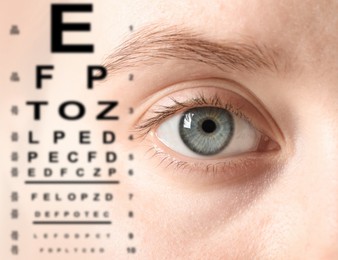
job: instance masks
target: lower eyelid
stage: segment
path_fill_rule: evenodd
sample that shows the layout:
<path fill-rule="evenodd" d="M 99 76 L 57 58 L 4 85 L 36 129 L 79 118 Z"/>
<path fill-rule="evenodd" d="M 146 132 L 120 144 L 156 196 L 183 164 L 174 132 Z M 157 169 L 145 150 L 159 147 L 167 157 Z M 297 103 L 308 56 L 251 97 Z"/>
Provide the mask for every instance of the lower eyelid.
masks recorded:
<path fill-rule="evenodd" d="M 189 158 L 185 158 L 177 154 L 173 154 L 164 147 L 160 147 L 156 141 L 150 138 L 147 141 L 148 152 L 146 158 L 151 161 L 152 171 L 156 174 L 173 180 L 185 184 L 208 186 L 213 185 L 232 185 L 232 184 L 244 182 L 256 177 L 274 172 L 274 169 L 279 168 L 280 163 L 278 150 L 269 151 L 263 154 L 258 152 L 254 152 L 246 154 L 245 157 L 240 156 L 224 159 L 217 159 L 205 161 L 200 161 Z"/>

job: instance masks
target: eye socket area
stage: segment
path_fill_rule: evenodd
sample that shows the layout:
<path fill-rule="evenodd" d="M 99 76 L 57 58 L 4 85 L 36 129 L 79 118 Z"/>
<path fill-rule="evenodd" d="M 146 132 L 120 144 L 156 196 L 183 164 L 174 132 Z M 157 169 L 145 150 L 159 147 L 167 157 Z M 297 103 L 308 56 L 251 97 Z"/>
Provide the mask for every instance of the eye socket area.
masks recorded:
<path fill-rule="evenodd" d="M 237 115 L 227 109 L 213 106 L 201 106 L 188 109 L 165 120 L 159 126 L 155 131 L 156 136 L 160 142 L 172 150 L 176 153 L 187 157 L 205 160 L 210 159 L 228 158 L 242 155 L 253 152 L 266 152 L 279 149 L 279 145 L 269 137 L 258 130 L 247 120 L 242 116 Z"/>
<path fill-rule="evenodd" d="M 143 140 L 149 148 L 148 152 L 152 153 L 154 157 L 160 159 L 160 163 L 168 164 L 171 168 L 190 169 L 201 171 L 217 168 L 217 172 L 228 170 L 230 165 L 236 165 L 241 168 L 247 165 L 271 165 L 272 161 L 282 158 L 280 152 L 285 145 L 285 139 L 282 131 L 268 110 L 257 96 L 242 85 L 235 82 L 222 79 L 206 79 L 181 83 L 156 94 L 153 99 L 148 99 L 147 109 L 135 127 L 138 139 Z M 191 109 L 201 109 L 206 107 L 219 109 L 218 111 L 227 110 L 234 122 L 234 134 L 225 149 L 209 154 L 200 154 L 187 147 L 180 137 L 178 126 L 179 120 L 185 120 L 181 117 L 186 114 L 187 118 L 191 117 Z M 217 133 L 213 131 L 215 120 L 210 121 L 206 120 L 204 127 L 210 127 L 206 131 L 211 131 L 211 136 Z M 244 137 L 251 142 L 241 142 L 241 145 L 233 141 Z M 206 114 L 198 112 L 208 120 L 211 112 Z M 227 118 L 223 111 L 221 118 Z M 230 150 L 231 146 L 236 148 Z"/>
<path fill-rule="evenodd" d="M 254 176 L 261 176 L 269 173 L 283 162 L 284 153 L 287 148 L 285 139 L 282 131 L 264 103 L 253 93 L 243 86 L 235 82 L 222 79 L 206 79 L 181 83 L 157 93 L 143 103 L 145 113 L 140 116 L 134 128 L 137 138 L 147 149 L 145 155 L 163 170 L 163 174 L 180 182 L 184 181 L 195 184 L 218 184 L 236 182 Z M 234 123 L 233 135 L 226 146 L 219 145 L 219 150 L 215 149 L 208 154 L 204 155 L 195 152 L 188 147 L 181 138 L 178 126 L 186 124 L 195 117 L 194 109 L 201 109 L 205 112 L 198 111 L 199 118 L 205 120 L 200 121 L 199 128 L 204 130 L 200 133 L 214 135 L 219 134 L 214 117 L 221 119 L 216 122 L 229 122 L 229 113 Z M 251 142 L 242 142 L 243 147 L 233 140 L 243 141 L 243 135 Z M 206 107 L 220 109 L 206 112 Z M 218 135 L 226 144 L 226 136 Z"/>

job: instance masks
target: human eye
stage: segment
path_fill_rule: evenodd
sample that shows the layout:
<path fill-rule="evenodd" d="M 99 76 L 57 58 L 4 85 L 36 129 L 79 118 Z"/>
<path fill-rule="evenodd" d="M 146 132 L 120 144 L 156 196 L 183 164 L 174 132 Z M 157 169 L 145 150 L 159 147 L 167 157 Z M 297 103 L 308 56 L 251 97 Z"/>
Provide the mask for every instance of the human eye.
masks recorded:
<path fill-rule="evenodd" d="M 228 177 L 240 177 L 239 169 L 250 168 L 250 165 L 268 165 L 267 159 L 280 150 L 280 145 L 277 140 L 276 128 L 271 127 L 271 120 L 266 118 L 268 115 L 262 111 L 260 106 L 251 101 L 250 95 L 243 95 L 230 88 L 215 87 L 201 84 L 200 86 L 178 90 L 166 95 L 150 107 L 138 124 L 136 128 L 147 141 L 150 149 L 156 157 L 160 157 L 160 162 L 168 167 L 174 167 L 176 171 L 182 171 L 190 173 L 198 173 L 202 174 L 211 173 Z"/>
<path fill-rule="evenodd" d="M 188 109 L 162 122 L 156 131 L 157 136 L 161 142 L 176 152 L 193 158 L 206 159 L 211 157 L 232 156 L 238 155 L 247 152 L 257 151 L 261 147 L 267 145 L 261 144 L 270 140 L 257 130 L 245 119 L 237 115 L 228 108 L 216 106 L 207 106 L 209 102 L 201 96 L 187 102 L 200 102 L 200 100 L 206 101 L 206 106 L 202 106 L 198 105 Z M 184 102 L 180 105 L 184 106 Z"/>

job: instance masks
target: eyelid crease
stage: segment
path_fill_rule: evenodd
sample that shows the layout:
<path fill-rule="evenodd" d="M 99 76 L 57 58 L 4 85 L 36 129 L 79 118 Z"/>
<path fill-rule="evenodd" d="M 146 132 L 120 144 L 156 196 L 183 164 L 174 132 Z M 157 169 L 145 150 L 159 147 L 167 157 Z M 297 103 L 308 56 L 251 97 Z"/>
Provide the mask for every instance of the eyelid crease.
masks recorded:
<path fill-rule="evenodd" d="M 217 94 L 208 99 L 201 91 L 196 98 L 195 97 L 183 102 L 181 102 L 172 97 L 169 98 L 174 102 L 174 105 L 168 106 L 160 105 L 158 110 L 151 110 L 155 115 L 135 126 L 134 128 L 137 134 L 135 138 L 144 138 L 151 130 L 157 126 L 166 119 L 175 114 L 186 109 L 193 107 L 197 107 L 210 106 L 222 108 L 227 110 L 239 117 L 244 119 L 250 123 L 251 123 L 251 119 L 244 114 L 244 113 L 240 111 L 240 108 L 236 108 L 230 103 L 223 103 Z"/>

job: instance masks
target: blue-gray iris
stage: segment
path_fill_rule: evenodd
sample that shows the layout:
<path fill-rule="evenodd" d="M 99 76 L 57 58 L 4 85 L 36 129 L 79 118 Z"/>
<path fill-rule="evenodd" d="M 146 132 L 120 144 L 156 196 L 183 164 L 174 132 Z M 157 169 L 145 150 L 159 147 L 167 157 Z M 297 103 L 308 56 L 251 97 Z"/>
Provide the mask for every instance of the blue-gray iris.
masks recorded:
<path fill-rule="evenodd" d="M 234 129 L 234 121 L 230 112 L 224 109 L 215 107 L 200 107 L 187 110 L 182 116 L 179 123 L 179 133 L 181 138 L 187 147 L 194 152 L 201 155 L 213 155 L 218 153 L 224 149 L 229 143 L 233 135 Z"/>

